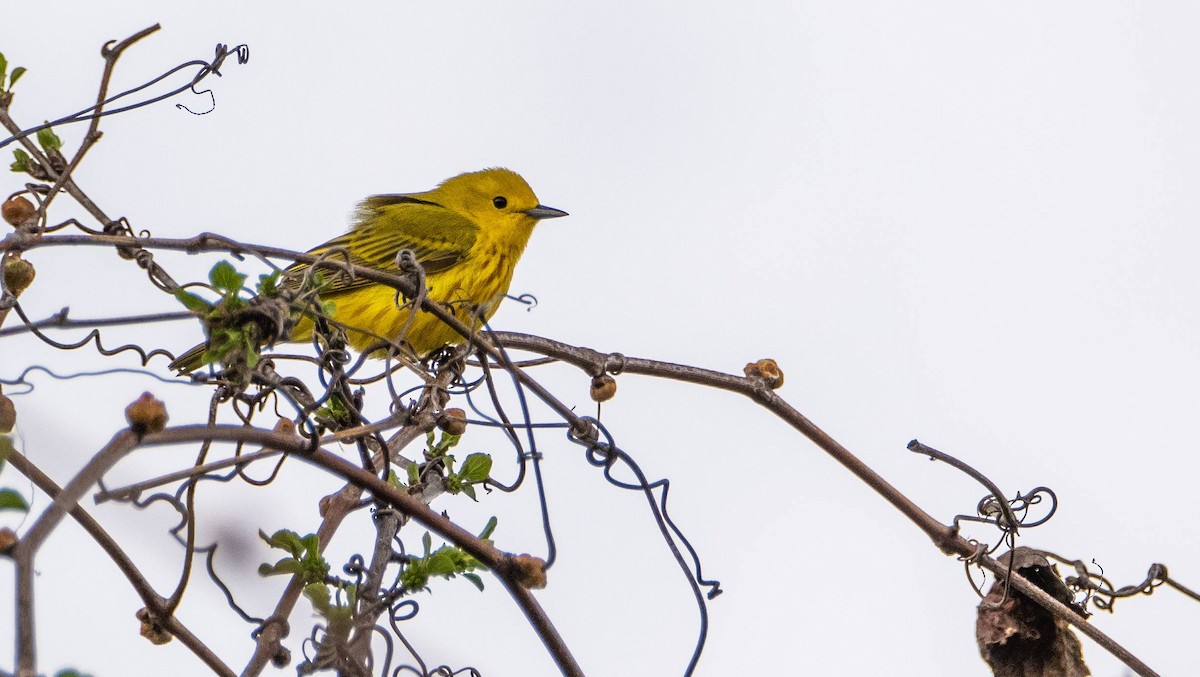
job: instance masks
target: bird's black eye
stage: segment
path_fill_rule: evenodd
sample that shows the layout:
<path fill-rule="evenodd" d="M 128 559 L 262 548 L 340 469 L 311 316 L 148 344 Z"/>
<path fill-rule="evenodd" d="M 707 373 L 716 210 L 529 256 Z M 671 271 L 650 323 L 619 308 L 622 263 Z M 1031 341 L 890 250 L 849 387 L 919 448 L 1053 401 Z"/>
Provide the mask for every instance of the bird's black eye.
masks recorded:
<path fill-rule="evenodd" d="M 498 209 L 504 209 L 508 203 L 506 198 L 502 196 L 496 196 L 492 201 L 494 206 Z"/>

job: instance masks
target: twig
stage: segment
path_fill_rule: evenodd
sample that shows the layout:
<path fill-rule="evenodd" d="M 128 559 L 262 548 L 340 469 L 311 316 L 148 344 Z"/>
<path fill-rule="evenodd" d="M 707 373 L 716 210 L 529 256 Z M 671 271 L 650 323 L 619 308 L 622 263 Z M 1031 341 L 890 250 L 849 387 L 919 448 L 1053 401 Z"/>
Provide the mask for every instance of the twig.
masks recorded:
<path fill-rule="evenodd" d="M 77 505 L 70 509 L 69 513 L 83 529 L 105 552 L 126 578 L 154 618 L 164 624 L 164 629 L 186 646 L 216 674 L 232 677 L 236 674 L 205 644 L 196 637 L 183 623 L 173 616 L 167 616 L 164 612 L 165 599 L 156 592 L 137 567 L 115 540 L 81 506 Z M 13 467 L 31 480 L 39 489 L 53 500 L 61 494 L 61 488 L 22 454 L 14 449 L 6 459 Z"/>
<path fill-rule="evenodd" d="M 125 454 L 135 447 L 136 436 L 128 430 L 118 434 L 60 491 L 51 504 L 37 519 L 12 550 L 11 555 L 16 564 L 17 576 L 17 674 L 22 677 L 36 675 L 33 567 L 36 552 L 65 514 L 74 509 L 85 491 Z"/>
<path fill-rule="evenodd" d="M 257 635 L 256 649 L 241 674 L 245 677 L 259 674 L 277 653 L 280 640 L 288 634 L 286 619 L 298 601 L 303 588 L 303 580 L 297 577 L 290 580 L 269 619 Z M 349 513 L 358 508 L 364 487 L 349 481 L 344 487 L 323 502 L 322 521 L 317 531 L 319 547 L 322 552 Z M 391 436 L 384 446 L 371 460 L 371 466 L 385 465 L 384 453 L 396 464 L 406 466 L 409 461 L 399 456 L 399 452 L 408 444 L 433 428 L 435 421 L 432 412 L 427 408 L 418 408 L 399 430 Z M 393 416 L 378 424 L 354 428 L 334 433 L 321 439 L 322 445 L 345 440 L 352 433 L 358 436 L 368 435 L 401 422 L 402 417 Z M 452 375 L 448 370 L 433 378 L 433 383 L 445 388 Z"/>
<path fill-rule="evenodd" d="M 98 127 L 106 100 L 106 96 L 117 61 L 126 49 L 138 41 L 160 29 L 157 23 L 118 42 L 112 48 L 113 40 L 105 44 L 101 51 L 105 63 L 98 89 L 97 102 L 94 108 L 95 114 L 74 156 L 65 169 L 55 178 L 55 182 L 38 208 L 39 221 L 43 218 L 52 202 L 67 182 L 71 180 L 72 174 L 89 150 L 101 137 Z M 53 173 L 53 168 L 48 165 L 44 165 L 48 172 Z"/>
<path fill-rule="evenodd" d="M 358 591 L 358 607 L 355 611 L 353 634 L 348 641 L 348 653 L 356 665 L 364 668 L 369 665 L 370 645 L 376 620 L 387 607 L 379 598 L 379 594 L 386 569 L 392 561 L 392 543 L 403 523 L 402 515 L 393 509 L 380 509 L 373 515 L 376 531 L 375 546 L 369 563 Z"/>
<path fill-rule="evenodd" d="M 562 639 L 530 592 L 522 584 L 518 566 L 510 556 L 465 530 L 410 495 L 389 485 L 386 481 L 324 449 L 311 449 L 305 440 L 264 430 L 239 426 L 213 426 L 195 425 L 169 428 L 161 432 L 148 435 L 136 445 L 143 446 L 171 445 L 205 440 L 254 443 L 296 455 L 300 459 L 323 468 L 372 493 L 374 498 L 404 513 L 474 557 L 497 577 L 517 602 L 565 675 L 583 675 Z M 125 437 L 132 437 L 132 433 L 121 433 L 113 444 Z M 49 520 L 45 514 L 34 527 Z M 123 443 L 119 446 L 122 455 L 128 452 Z M 78 475 L 72 484 L 80 480 Z M 98 457 L 107 455 L 104 451 Z"/>
<path fill-rule="evenodd" d="M 0 329 L 0 338 L 13 335 L 28 333 L 34 329 L 57 328 L 88 328 L 110 326 L 134 325 L 139 326 L 151 323 L 186 320 L 194 320 L 196 315 L 188 311 L 167 312 L 110 318 L 86 319 L 79 319 L 69 318 L 69 308 L 65 307 L 50 317 L 18 326 Z"/>
<path fill-rule="evenodd" d="M 531 335 L 498 332 L 493 334 L 495 340 L 507 347 L 548 355 L 580 367 L 590 374 L 609 372 L 641 374 L 698 384 L 738 393 L 753 399 L 807 437 L 891 503 L 927 534 L 942 551 L 948 554 L 967 555 L 974 551 L 967 542 L 956 535 L 951 528 L 937 521 L 844 447 L 757 379 L 667 362 L 630 357 L 616 353 L 607 354 Z"/>
<path fill-rule="evenodd" d="M 202 476 L 229 467 L 236 467 L 240 470 L 258 460 L 279 456 L 281 452 L 273 449 L 265 449 L 259 451 L 203 464 L 118 488 L 100 491 L 95 494 L 94 499 L 97 504 L 104 503 L 113 500 L 129 500 L 135 498 L 146 490 L 172 483 L 181 480 Z"/>
<path fill-rule="evenodd" d="M 210 61 L 196 59 L 185 62 L 148 81 L 107 98 L 101 98 L 98 104 L 27 129 L 10 129 L 11 137 L 0 140 L 0 149 L 15 141 L 21 141 L 43 130 L 62 125 L 94 120 L 151 105 L 191 89 L 195 94 L 195 86 L 210 74 L 221 75 L 220 68 L 231 54 L 235 54 L 239 65 L 249 61 L 249 47 L 243 44 L 231 49 L 222 44 L 217 44 L 214 58 Z M 198 71 L 186 84 L 145 100 L 101 111 L 102 106 L 147 89 L 183 70 L 192 67 L 199 67 Z M 123 50 L 135 41 L 157 30 L 157 25 L 137 33 L 111 49 L 112 40 L 102 49 L 102 56 L 107 56 L 110 51 Z M 177 104 L 178 108 L 191 111 L 181 104 Z"/>
<path fill-rule="evenodd" d="M 116 63 L 125 50 L 142 39 L 161 29 L 159 24 L 154 24 L 116 43 L 111 41 L 102 47 L 101 53 L 105 60 L 105 67 L 101 79 L 96 104 L 93 110 L 95 114 L 88 129 L 87 135 L 91 136 L 97 131 L 100 117 L 103 112 L 103 107 L 106 102 L 106 95 Z"/>
<path fill-rule="evenodd" d="M 494 333 L 493 338 L 507 347 L 530 351 L 553 357 L 580 367 L 589 373 L 617 372 L 642 374 L 704 385 L 742 394 L 752 398 L 802 433 L 891 503 L 928 535 L 937 547 L 947 554 L 968 557 L 975 555 L 975 547 L 947 526 L 938 522 L 776 394 L 761 383 L 753 379 L 673 363 L 629 357 L 615 353 L 608 354 L 539 337 L 513 333 Z M 1018 574 L 1011 577 L 1016 588 L 1091 638 L 1140 675 L 1147 677 L 1157 674 L 1134 655 L 1097 628 Z M 1008 567 L 985 555 L 979 562 L 998 576 L 1004 576 Z"/>
<path fill-rule="evenodd" d="M 1012 510 L 1011 506 L 997 485 L 986 476 L 968 464 L 955 457 L 928 446 L 913 438 L 906 447 L 911 451 L 928 456 L 932 459 L 941 461 L 963 472 L 984 486 L 993 496 L 1007 524 L 1000 523 L 1001 528 L 1016 535 L 1020 524 Z"/>

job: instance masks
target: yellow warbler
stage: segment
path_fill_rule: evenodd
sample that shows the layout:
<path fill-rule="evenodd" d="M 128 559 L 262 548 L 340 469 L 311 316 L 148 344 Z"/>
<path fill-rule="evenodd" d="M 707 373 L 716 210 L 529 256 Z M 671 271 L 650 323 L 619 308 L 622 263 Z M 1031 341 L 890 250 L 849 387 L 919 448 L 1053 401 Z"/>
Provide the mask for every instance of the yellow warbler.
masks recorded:
<path fill-rule="evenodd" d="M 509 288 L 516 264 L 522 254 L 534 228 L 540 220 L 568 215 L 563 211 L 542 205 L 523 178 L 511 170 L 496 168 L 461 174 L 447 180 L 429 192 L 370 196 L 359 205 L 350 231 L 309 251 L 319 255 L 338 248 L 347 251 L 351 263 L 385 271 L 397 271 L 397 253 L 411 250 L 425 271 L 428 298 L 441 303 L 467 326 L 475 327 L 492 316 Z M 418 311 L 413 319 L 394 288 L 361 278 L 351 280 L 347 274 L 326 273 L 332 280 L 320 299 L 334 302 L 333 319 L 347 328 L 347 339 L 359 351 L 383 338 L 406 344 L 420 356 L 464 338 L 430 313 Z M 170 365 L 186 373 L 203 365 L 204 344 L 187 351 Z M 304 317 L 291 332 L 290 341 L 310 341 L 314 322 Z M 287 274 L 303 271 L 309 264 L 297 263 L 287 269 Z"/>

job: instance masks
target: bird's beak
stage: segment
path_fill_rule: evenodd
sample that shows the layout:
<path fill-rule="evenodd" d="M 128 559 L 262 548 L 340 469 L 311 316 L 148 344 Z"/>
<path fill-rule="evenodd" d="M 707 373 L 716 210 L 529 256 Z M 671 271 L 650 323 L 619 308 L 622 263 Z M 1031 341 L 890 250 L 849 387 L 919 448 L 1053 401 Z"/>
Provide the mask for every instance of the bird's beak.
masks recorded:
<path fill-rule="evenodd" d="M 540 205 L 525 211 L 526 215 L 538 220 L 568 216 L 567 212 L 554 208 L 538 204 Z"/>

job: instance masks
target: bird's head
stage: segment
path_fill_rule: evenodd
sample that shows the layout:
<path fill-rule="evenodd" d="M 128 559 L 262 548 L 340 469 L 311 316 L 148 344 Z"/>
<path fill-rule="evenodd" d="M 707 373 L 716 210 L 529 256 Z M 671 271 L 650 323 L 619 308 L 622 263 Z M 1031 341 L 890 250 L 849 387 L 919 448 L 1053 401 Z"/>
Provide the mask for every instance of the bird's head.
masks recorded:
<path fill-rule="evenodd" d="M 566 216 L 567 212 L 541 205 L 529 185 L 519 174 L 503 168 L 492 168 L 479 171 L 461 174 L 445 181 L 431 193 L 437 196 L 438 204 L 468 216 L 485 228 L 501 224 L 531 228 L 538 220 Z"/>

